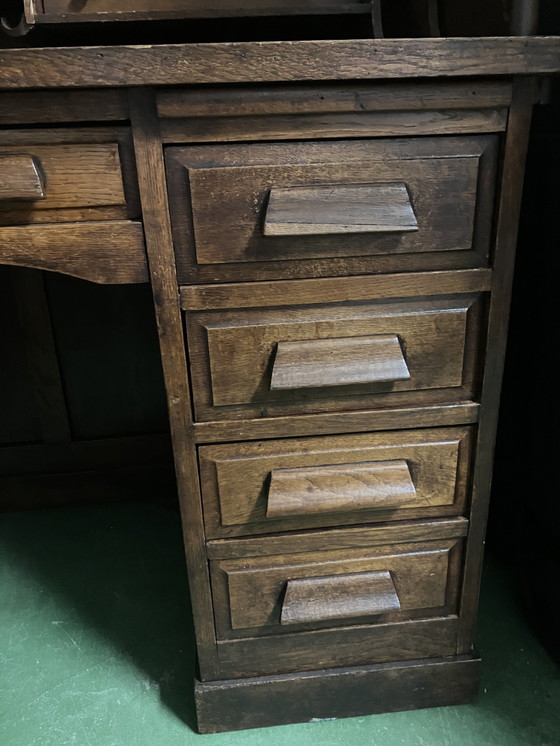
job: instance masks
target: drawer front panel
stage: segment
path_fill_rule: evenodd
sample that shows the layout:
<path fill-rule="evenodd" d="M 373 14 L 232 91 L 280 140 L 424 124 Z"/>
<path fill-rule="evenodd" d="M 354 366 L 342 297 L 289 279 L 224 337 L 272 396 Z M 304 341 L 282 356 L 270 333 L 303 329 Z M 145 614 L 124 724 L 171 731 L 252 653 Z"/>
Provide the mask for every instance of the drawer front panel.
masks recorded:
<path fill-rule="evenodd" d="M 460 514 L 464 508 L 470 457 L 471 428 L 456 427 L 430 430 L 374 433 L 203 446 L 199 450 L 207 537 L 214 538 L 346 524 Z"/>
<path fill-rule="evenodd" d="M 0 179 L 0 225 L 13 225 L 40 222 L 55 222 L 107 218 L 119 218 L 131 216 L 127 207 L 119 147 L 119 143 L 63 144 L 27 144 L 23 142 L 17 145 L 0 145 L 0 170 L 5 173 Z M 33 177 L 35 173 L 35 194 L 33 194 Z M 22 175 L 27 175 L 23 185 Z"/>
<path fill-rule="evenodd" d="M 470 398 L 472 394 L 478 310 L 477 295 L 381 303 L 353 303 L 271 309 L 248 309 L 187 314 L 196 416 L 201 420 L 360 408 Z"/>
<path fill-rule="evenodd" d="M 267 557 L 217 561 L 212 563 L 212 570 L 218 637 L 222 639 L 259 634 L 275 634 L 358 623 L 402 620 L 412 613 L 420 613 L 424 618 L 454 611 L 457 592 L 456 578 L 452 566 L 461 542 L 458 538 L 409 544 L 377 546 L 367 550 L 362 548 Z"/>
<path fill-rule="evenodd" d="M 303 261 L 407 254 L 474 251 L 479 253 L 479 266 L 487 262 L 489 224 L 487 207 L 490 202 L 488 187 L 490 180 L 487 167 L 481 168 L 481 161 L 488 157 L 493 163 L 494 137 L 432 138 L 304 143 L 201 146 L 168 149 L 168 158 L 173 184 L 187 182 L 187 203 L 180 191 L 171 193 L 180 276 L 184 260 L 182 255 L 184 244 L 193 264 L 206 265 Z M 416 269 L 413 258 L 408 266 Z M 337 274 L 341 269 L 331 262 Z"/>

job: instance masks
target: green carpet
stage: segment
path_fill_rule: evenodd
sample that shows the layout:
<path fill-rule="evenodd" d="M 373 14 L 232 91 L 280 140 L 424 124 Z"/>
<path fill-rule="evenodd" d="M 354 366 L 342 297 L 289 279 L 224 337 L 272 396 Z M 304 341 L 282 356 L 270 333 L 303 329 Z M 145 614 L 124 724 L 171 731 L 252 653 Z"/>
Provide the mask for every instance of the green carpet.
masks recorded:
<path fill-rule="evenodd" d="M 510 573 L 496 561 L 486 563 L 479 628 L 479 646 L 485 665 L 479 700 L 473 705 L 305 724 L 207 736 L 195 734 L 192 694 L 193 643 L 178 514 L 160 504 L 124 504 L 0 515 L 0 746 L 187 746 L 195 742 L 212 746 L 294 746 L 299 744 L 409 746 L 535 746 L 560 744 L 560 672 L 528 630 Z"/>

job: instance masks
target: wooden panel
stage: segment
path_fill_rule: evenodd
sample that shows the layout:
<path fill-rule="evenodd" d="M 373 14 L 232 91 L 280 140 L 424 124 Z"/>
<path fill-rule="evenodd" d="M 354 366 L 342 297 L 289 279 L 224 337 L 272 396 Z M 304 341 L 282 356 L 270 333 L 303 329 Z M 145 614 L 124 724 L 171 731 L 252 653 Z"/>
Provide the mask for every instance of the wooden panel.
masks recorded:
<path fill-rule="evenodd" d="M 44 199 L 33 203 L 26 211 L 27 222 L 34 222 L 34 212 L 67 209 L 116 206 L 125 208 L 126 204 L 118 145 L 101 143 L 86 145 L 76 144 L 46 145 L 38 144 L 6 146 L 0 144 L 0 156 L 25 153 L 26 157 L 37 159 L 45 178 L 45 186 Z M 10 215 L 3 215 L 4 211 L 16 210 L 16 206 L 10 207 L 7 202 L 0 202 L 0 224 L 10 224 Z M 61 217 L 56 215 L 50 219 L 55 221 Z M 126 209 L 121 216 L 126 217 Z"/>
<path fill-rule="evenodd" d="M 195 423 L 193 427 L 193 438 L 196 443 L 237 442 L 240 438 L 247 441 L 283 437 L 287 431 L 294 436 L 299 436 L 382 430 L 397 430 L 403 428 L 426 427 L 474 423 L 478 420 L 479 404 L 471 401 L 432 406 L 397 407 L 386 410 L 363 410 L 318 414 L 279 416 L 270 419 L 257 417 L 241 420 L 205 422 Z"/>
<path fill-rule="evenodd" d="M 223 276 L 231 280 L 230 267 L 236 263 L 279 263 L 314 259 L 389 256 L 427 252 L 472 251 L 479 253 L 479 263 L 485 262 L 489 236 L 489 223 L 485 217 L 483 234 L 475 230 L 475 219 L 480 197 L 478 184 L 481 173 L 481 161 L 487 150 L 492 163 L 496 140 L 491 137 L 468 138 L 380 140 L 309 143 L 197 146 L 169 149 L 167 158 L 171 174 L 172 211 L 180 277 L 187 276 L 192 265 L 225 264 Z M 267 203 L 274 190 L 345 186 L 360 189 L 376 184 L 393 188 L 395 182 L 405 182 L 418 224 L 418 231 L 347 234 L 342 238 L 336 235 L 265 235 Z M 269 268 L 277 277 L 290 270 L 289 266 Z M 414 256 L 409 256 L 400 269 L 416 267 Z M 484 183 L 492 184 L 493 174 L 488 172 Z M 336 270 L 340 272 L 345 263 L 336 261 Z"/>
<path fill-rule="evenodd" d="M 420 708 L 463 704 L 471 702 L 476 695 L 480 674 L 480 659 L 466 656 L 459 658 L 446 658 L 356 667 L 343 667 L 304 673 L 203 683 L 196 681 L 195 694 L 199 732 L 210 733 L 299 722 L 313 722 L 343 717 L 352 717 Z M 435 627 L 430 627 L 432 631 L 437 634 Z"/>
<path fill-rule="evenodd" d="M 288 581 L 283 602 L 280 621 L 282 625 L 309 623 L 344 618 L 362 617 L 399 611 L 401 607 L 390 571 L 371 571 L 373 572 L 354 573 L 317 578 L 302 578 Z"/>
<path fill-rule="evenodd" d="M 41 93 L 27 92 L 0 93 L 0 121 L 6 126 L 25 124 L 51 124 L 73 122 L 118 121 L 128 119 L 128 109 L 125 92 L 116 90 L 86 91 L 42 91 Z"/>
<path fill-rule="evenodd" d="M 2 200 L 39 200 L 44 199 L 44 180 L 40 162 L 35 156 L 20 154 L 0 154 L 0 205 Z"/>
<path fill-rule="evenodd" d="M 263 230 L 265 236 L 286 235 L 290 236 L 356 233 L 397 233 L 419 230 L 405 183 L 379 185 L 331 187 L 319 186 L 311 188 L 303 187 L 288 189 L 271 188 Z"/>
<path fill-rule="evenodd" d="M 425 398 L 449 399 L 449 394 L 440 393 L 453 389 L 453 400 L 472 398 L 473 369 L 471 342 L 476 345 L 477 309 L 476 296 L 454 296 L 446 299 L 437 298 L 383 303 L 349 303 L 342 305 L 295 306 L 289 309 L 245 309 L 187 314 L 196 417 L 200 420 L 274 415 L 396 405 L 404 403 L 425 403 Z M 388 383 L 375 383 L 302 389 L 275 390 L 271 388 L 271 375 L 278 343 L 314 339 L 364 337 L 387 334 L 398 335 L 405 353 L 411 379 Z"/>
<path fill-rule="evenodd" d="M 415 502 L 416 492 L 407 461 L 402 459 L 385 461 L 312 467 L 272 469 L 270 473 L 270 484 L 267 496 L 266 518 L 278 518 L 319 513 L 334 513 L 372 509 L 391 509 Z"/>
<path fill-rule="evenodd" d="M 560 71 L 557 37 L 519 37 L 496 39 L 407 39 L 404 47 L 401 39 L 313 41 L 168 45 L 110 46 L 105 48 L 101 58 L 96 47 L 73 48 L 71 54 L 64 48 L 13 49 L 0 51 L 0 88 L 83 87 L 103 87 L 224 83 L 380 79 L 473 76 L 544 74 Z"/>
<path fill-rule="evenodd" d="M 158 115 L 163 118 L 169 118 L 215 120 L 241 118 L 240 122 L 252 118 L 333 113 L 341 114 L 350 113 L 359 114 L 355 121 L 360 122 L 366 112 L 399 111 L 411 112 L 444 110 L 493 109 L 507 107 L 511 100 L 511 82 L 499 81 L 440 82 L 436 83 L 416 82 L 412 85 L 399 83 L 380 83 L 374 84 L 350 82 L 342 87 L 338 84 L 292 85 L 237 87 L 205 87 L 182 89 L 161 89 L 157 91 Z"/>
<path fill-rule="evenodd" d="M 218 652 L 221 676 L 233 679 L 245 677 L 288 673 L 322 668 L 405 660 L 413 660 L 452 655 L 456 641 L 458 619 L 454 616 L 399 622 L 381 623 L 348 627 L 296 632 L 241 639 L 222 640 L 218 642 Z"/>
<path fill-rule="evenodd" d="M 347 301 L 350 297 L 355 300 L 372 300 L 378 298 L 401 297 L 415 297 L 433 294 L 435 289 L 442 294 L 464 293 L 488 291 L 491 287 L 492 272 L 486 269 L 422 273 L 404 273 L 395 275 L 369 276 L 330 279 L 325 278 L 303 281 L 294 281 L 229 284 L 206 286 L 180 287 L 182 308 L 191 311 L 234 308 L 239 307 L 248 308 L 261 306 L 263 296 L 270 306 L 290 306 L 300 302 L 312 303 L 321 301 L 326 296 L 333 302 Z"/>
<path fill-rule="evenodd" d="M 108 221 L 85 223 L 58 223 L 47 225 L 35 225 L 11 227 L 0 227 L 0 263 L 58 272 L 100 283 L 114 284 L 148 282 L 148 272 L 141 224 L 133 221 Z"/>
<path fill-rule="evenodd" d="M 370 572 L 390 572 L 400 604 L 398 611 L 392 610 L 388 619 L 384 614 L 381 621 L 396 621 L 402 617 L 402 613 L 422 610 L 424 616 L 432 616 L 453 610 L 457 594 L 457 579 L 450 566 L 452 550 L 460 548 L 461 540 L 452 539 L 408 544 L 383 545 L 366 549 L 327 550 L 318 552 L 215 561 L 211 566 L 218 639 L 224 639 L 252 634 L 276 634 L 294 629 L 280 624 L 283 603 L 289 581 Z M 323 620 L 315 619 L 298 627 L 299 630 L 335 625 L 334 617 Z M 355 618 L 354 610 L 347 606 L 348 616 L 337 617 L 338 623 L 348 622 L 348 617 Z"/>
<path fill-rule="evenodd" d="M 208 559 L 226 559 L 251 557 L 262 558 L 268 556 L 301 552 L 324 551 L 326 546 L 333 550 L 349 550 L 361 547 L 366 550 L 389 543 L 406 543 L 424 541 L 428 535 L 432 541 L 466 536 L 468 531 L 468 519 L 460 517 L 387 523 L 376 526 L 361 526 L 349 528 L 333 528 L 305 533 L 292 533 L 250 538 L 216 540 L 207 542 Z"/>
<path fill-rule="evenodd" d="M 470 457 L 470 429 L 463 427 L 360 434 L 204 446 L 199 449 L 207 536 L 212 537 L 274 532 L 293 529 L 431 516 L 456 515 L 464 510 Z M 396 469 L 396 484 L 390 471 L 380 470 L 381 466 L 399 464 L 405 461 L 408 477 L 407 483 L 401 467 Z"/>

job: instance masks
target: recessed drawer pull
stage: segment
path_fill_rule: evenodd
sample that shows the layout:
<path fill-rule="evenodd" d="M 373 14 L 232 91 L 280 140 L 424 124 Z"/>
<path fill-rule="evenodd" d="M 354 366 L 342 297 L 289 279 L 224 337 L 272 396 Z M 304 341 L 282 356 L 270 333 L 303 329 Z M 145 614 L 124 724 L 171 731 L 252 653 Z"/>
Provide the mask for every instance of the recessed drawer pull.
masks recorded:
<path fill-rule="evenodd" d="M 332 619 L 351 618 L 399 611 L 401 606 L 390 571 L 377 571 L 288 580 L 281 613 L 281 625 L 293 624 L 334 620 Z"/>
<path fill-rule="evenodd" d="M 287 188 L 271 188 L 264 226 L 264 236 L 290 236 L 359 233 L 400 233 L 418 230 L 418 225 L 406 184 L 398 183 L 339 186 L 310 186 Z"/>
<path fill-rule="evenodd" d="M 404 356 L 400 341 L 396 334 L 382 334 L 370 336 L 278 342 L 271 378 L 270 390 L 296 389 L 403 381 L 411 378 Z"/>
<path fill-rule="evenodd" d="M 273 469 L 270 474 L 266 518 L 278 518 L 370 509 L 389 509 L 414 501 L 416 492 L 406 459 L 386 461 L 294 468 Z"/>
<path fill-rule="evenodd" d="M 25 154 L 0 155 L 0 200 L 40 200 L 45 198 L 43 173 L 39 159 L 33 156 Z"/>

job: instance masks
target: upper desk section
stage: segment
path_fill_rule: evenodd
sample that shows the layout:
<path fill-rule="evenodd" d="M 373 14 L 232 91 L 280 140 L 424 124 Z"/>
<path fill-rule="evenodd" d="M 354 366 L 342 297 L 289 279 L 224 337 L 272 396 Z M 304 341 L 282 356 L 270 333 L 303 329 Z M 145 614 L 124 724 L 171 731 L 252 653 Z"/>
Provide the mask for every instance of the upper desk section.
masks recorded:
<path fill-rule="evenodd" d="M 360 80 L 470 76 L 502 76 L 551 74 L 560 72 L 560 36 L 548 37 L 446 38 L 253 42 L 34 48 L 0 50 L 0 89 L 122 87 L 335 80 Z"/>

